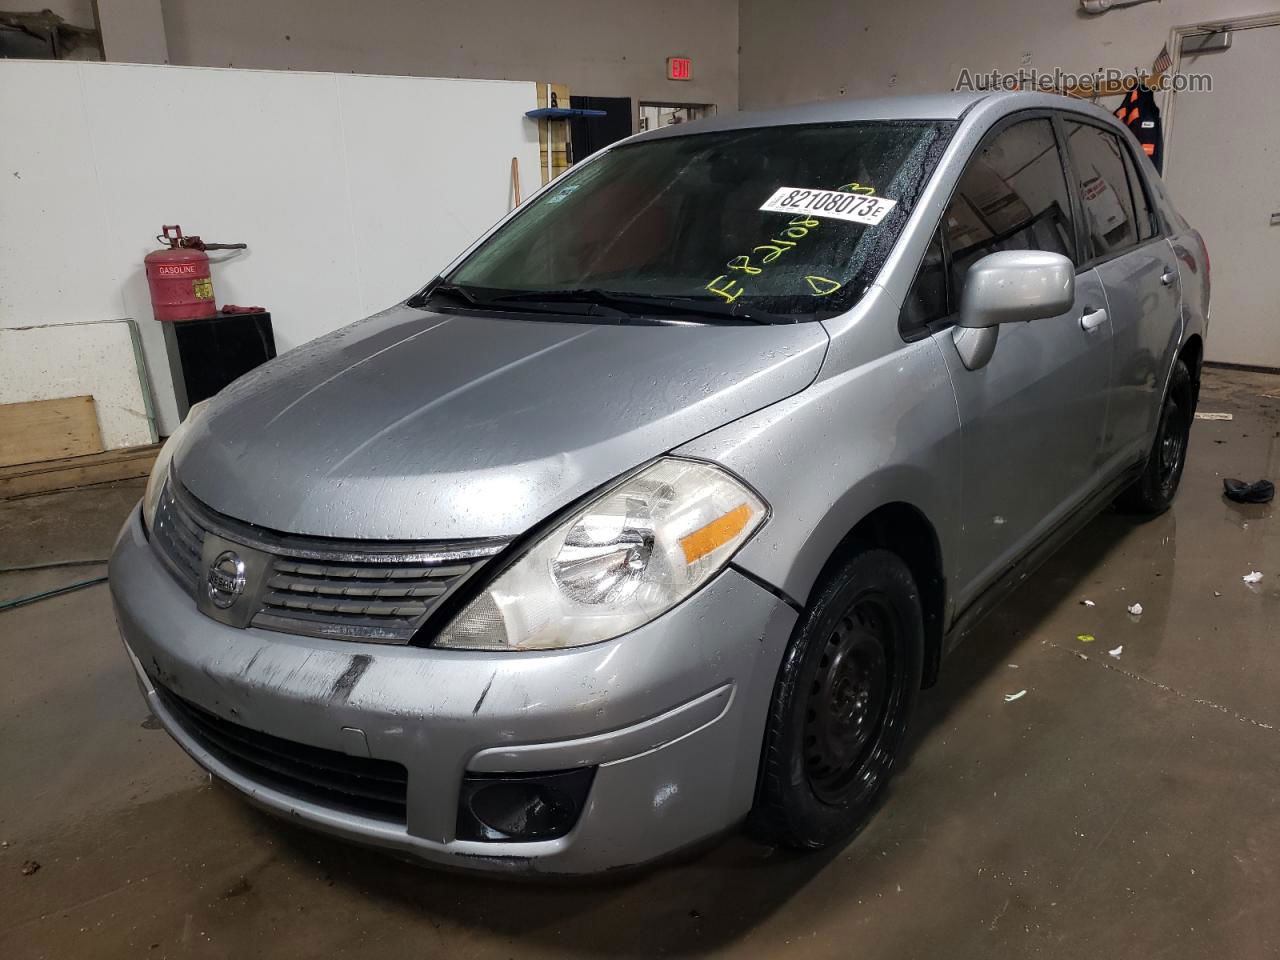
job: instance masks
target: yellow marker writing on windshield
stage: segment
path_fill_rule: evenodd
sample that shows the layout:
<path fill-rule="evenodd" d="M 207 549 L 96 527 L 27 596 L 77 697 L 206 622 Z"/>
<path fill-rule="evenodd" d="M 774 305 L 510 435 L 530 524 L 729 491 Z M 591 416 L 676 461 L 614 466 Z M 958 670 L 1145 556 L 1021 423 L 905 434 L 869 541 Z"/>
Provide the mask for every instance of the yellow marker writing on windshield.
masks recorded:
<path fill-rule="evenodd" d="M 797 242 L 823 222 L 806 212 L 790 219 L 780 236 L 771 237 L 768 241 L 751 249 L 751 254 L 760 254 L 758 264 L 769 265 L 784 253 L 797 246 Z M 707 284 L 705 289 L 718 295 L 727 303 L 734 303 L 745 291 L 741 283 L 727 275 L 720 275 Z M 843 287 L 840 282 L 816 275 L 808 275 L 803 278 L 815 296 L 821 297 L 830 295 Z M 753 265 L 749 255 L 739 255 L 729 260 L 726 265 L 728 269 L 744 276 L 757 276 L 765 272 L 762 267 Z M 863 195 L 875 195 L 875 188 L 853 181 L 840 186 L 838 190 Z M 808 197 L 809 191 L 793 191 L 793 195 L 801 193 Z"/>
<path fill-rule="evenodd" d="M 732 303 L 742 295 L 743 291 L 740 286 L 735 292 L 731 288 L 738 282 L 723 275 L 722 274 L 706 285 L 706 289 L 722 297 L 726 303 Z M 721 281 L 728 281 L 719 287 L 715 286 Z"/>
<path fill-rule="evenodd" d="M 825 296 L 835 292 L 841 288 L 841 283 L 827 278 L 813 275 L 806 275 L 804 278 L 812 290 L 815 296 Z"/>
<path fill-rule="evenodd" d="M 771 251 L 762 258 L 762 262 L 766 264 L 773 262 L 779 256 L 787 250 L 795 246 L 795 242 L 775 239 L 771 239 L 769 243 L 752 248 L 753 253 L 764 250 Z"/>

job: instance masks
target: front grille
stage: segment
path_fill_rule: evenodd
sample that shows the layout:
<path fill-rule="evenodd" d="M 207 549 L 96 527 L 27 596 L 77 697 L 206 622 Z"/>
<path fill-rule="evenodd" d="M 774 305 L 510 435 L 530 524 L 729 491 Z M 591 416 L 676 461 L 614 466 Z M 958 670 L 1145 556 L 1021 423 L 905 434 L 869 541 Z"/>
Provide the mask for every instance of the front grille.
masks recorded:
<path fill-rule="evenodd" d="M 209 533 L 267 555 L 263 582 L 249 584 L 243 603 L 252 603 L 252 615 L 239 623 L 292 634 L 393 643 L 408 643 L 441 601 L 506 544 L 496 540 L 420 543 L 333 540 L 278 534 L 216 513 L 189 495 L 172 476 L 161 493 L 151 537 L 171 572 L 198 601 L 205 573 L 202 555 L 205 538 Z"/>
<path fill-rule="evenodd" d="M 440 565 L 331 564 L 276 557 L 255 625 L 287 630 L 292 626 L 311 624 L 326 635 L 356 635 L 378 639 L 408 639 L 452 584 L 471 570 L 471 564 Z"/>
<path fill-rule="evenodd" d="M 384 760 L 350 756 L 337 751 L 302 744 L 250 729 L 217 716 L 156 684 L 162 702 L 186 732 L 214 757 L 244 777 L 290 796 L 401 824 L 406 820 L 407 771 L 401 764 Z"/>
<path fill-rule="evenodd" d="M 171 570 L 188 589 L 193 592 L 200 578 L 202 548 L 205 531 L 177 502 L 170 486 L 166 484 L 162 491 L 155 515 L 151 536 L 161 555 L 168 563 Z"/>

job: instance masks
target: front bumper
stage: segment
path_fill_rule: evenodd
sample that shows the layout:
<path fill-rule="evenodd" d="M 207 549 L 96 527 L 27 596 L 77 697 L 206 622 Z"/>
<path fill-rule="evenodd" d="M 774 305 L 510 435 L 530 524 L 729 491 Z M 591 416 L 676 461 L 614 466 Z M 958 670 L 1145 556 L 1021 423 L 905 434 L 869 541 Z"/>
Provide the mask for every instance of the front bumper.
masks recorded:
<path fill-rule="evenodd" d="M 120 629 L 152 712 L 197 762 L 262 805 L 331 833 L 443 864 L 519 872 L 588 873 L 649 861 L 713 835 L 741 820 L 751 807 L 769 697 L 796 613 L 778 598 L 730 568 L 679 607 L 621 639 L 573 650 L 514 654 L 440 650 L 309 638 L 227 626 L 198 613 L 194 602 L 161 565 L 144 536 L 137 509 L 121 531 L 109 566 L 110 584 Z M 401 764 L 407 769 L 407 803 L 402 824 L 294 795 L 248 776 L 211 754 L 163 701 L 157 685 L 221 719 L 292 742 Z M 465 773 L 520 773 L 561 770 L 586 765 L 598 768 L 578 823 L 563 838 L 528 842 L 488 842 L 455 838 L 460 787 Z"/>

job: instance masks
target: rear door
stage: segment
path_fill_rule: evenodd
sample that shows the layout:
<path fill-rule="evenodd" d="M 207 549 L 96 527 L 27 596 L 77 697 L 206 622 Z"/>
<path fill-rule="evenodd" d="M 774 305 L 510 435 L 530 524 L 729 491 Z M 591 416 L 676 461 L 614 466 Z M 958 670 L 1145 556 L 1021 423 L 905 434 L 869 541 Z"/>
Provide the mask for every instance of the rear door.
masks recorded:
<path fill-rule="evenodd" d="M 977 370 L 966 369 L 955 349 L 950 328 L 961 300 L 968 268 L 988 254 L 1001 250 L 1034 249 L 1061 253 L 1079 262 L 1073 205 L 1055 124 L 1048 113 L 1017 114 L 996 126 L 970 160 L 943 217 L 939 235 L 904 306 L 903 327 L 926 320 L 950 369 L 963 434 L 963 553 L 956 582 L 956 604 L 962 609 L 1084 498 L 1096 482 L 1110 379 L 1111 335 L 1103 288 L 1095 271 L 1086 267 L 1077 274 L 1075 305 L 1064 315 L 1028 323 L 1002 325 L 992 360 Z"/>
<path fill-rule="evenodd" d="M 1139 172 L 1128 140 L 1098 120 L 1068 113 L 1063 117 L 1071 164 L 1080 193 L 1087 256 L 1104 285 L 1112 329 L 1112 378 L 1103 451 L 1103 472 L 1112 473 L 1148 455 L 1165 380 L 1181 334 L 1178 271 L 1173 249 L 1153 211 L 1149 189 Z"/>

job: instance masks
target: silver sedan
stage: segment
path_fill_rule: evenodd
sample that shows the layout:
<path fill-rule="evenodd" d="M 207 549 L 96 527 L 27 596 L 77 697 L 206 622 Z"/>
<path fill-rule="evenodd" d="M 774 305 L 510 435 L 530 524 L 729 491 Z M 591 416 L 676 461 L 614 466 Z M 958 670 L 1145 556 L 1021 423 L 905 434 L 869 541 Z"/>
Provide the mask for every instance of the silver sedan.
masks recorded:
<path fill-rule="evenodd" d="M 1160 512 L 1175 496 L 1187 448 L 1208 322 L 1209 257 L 1133 139 L 1109 114 L 1077 100 L 1006 92 L 839 102 L 709 119 L 634 137 L 600 152 L 545 187 L 404 303 L 281 356 L 195 408 L 161 452 L 142 503 L 122 529 L 109 572 L 119 623 L 148 706 L 194 760 L 262 806 L 325 831 L 438 863 L 506 871 L 585 873 L 648 861 L 741 825 L 773 842 L 811 850 L 848 841 L 871 815 L 899 758 L 916 695 L 980 616 L 1090 516 L 1114 500 L 1133 512 Z"/>

